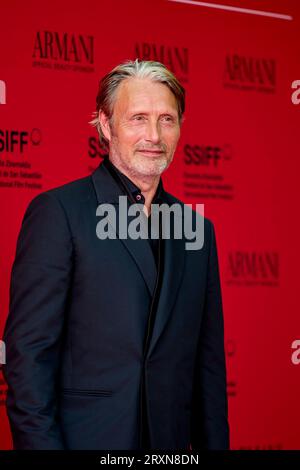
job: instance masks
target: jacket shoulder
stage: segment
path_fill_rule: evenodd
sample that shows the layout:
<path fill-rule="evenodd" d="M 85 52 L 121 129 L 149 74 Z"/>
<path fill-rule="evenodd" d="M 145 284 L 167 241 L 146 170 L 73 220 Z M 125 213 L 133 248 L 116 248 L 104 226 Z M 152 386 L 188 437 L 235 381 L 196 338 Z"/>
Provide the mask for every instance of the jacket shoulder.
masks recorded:
<path fill-rule="evenodd" d="M 43 203 L 47 201 L 56 200 L 61 205 L 66 208 L 71 208 L 77 205 L 86 201 L 94 196 L 94 191 L 92 182 L 91 175 L 89 175 L 69 182 L 47 190 L 40 193 L 32 199 L 30 205 L 36 204 L 40 202 Z"/>

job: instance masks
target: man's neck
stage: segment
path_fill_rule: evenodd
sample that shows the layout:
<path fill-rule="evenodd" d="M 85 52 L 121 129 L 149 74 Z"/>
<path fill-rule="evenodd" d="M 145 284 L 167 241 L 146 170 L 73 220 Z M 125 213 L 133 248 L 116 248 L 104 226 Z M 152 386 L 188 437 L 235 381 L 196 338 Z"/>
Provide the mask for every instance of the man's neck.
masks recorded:
<path fill-rule="evenodd" d="M 151 204 L 157 189 L 160 179 L 160 175 L 150 176 L 142 175 L 138 175 L 135 173 L 128 172 L 127 168 L 122 167 L 119 162 L 115 162 L 110 159 L 110 162 L 121 172 L 126 176 L 139 188 L 140 188 L 141 192 L 145 199 L 145 202 L 143 210 L 146 215 L 149 216 L 151 212 Z"/>

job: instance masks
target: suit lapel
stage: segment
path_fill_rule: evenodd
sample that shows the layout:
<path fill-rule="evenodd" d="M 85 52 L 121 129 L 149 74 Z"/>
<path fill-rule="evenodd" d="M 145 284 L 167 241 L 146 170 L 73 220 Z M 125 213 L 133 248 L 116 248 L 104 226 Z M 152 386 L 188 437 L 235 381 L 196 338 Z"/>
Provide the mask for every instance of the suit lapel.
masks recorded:
<path fill-rule="evenodd" d="M 120 190 L 117 184 L 104 165 L 100 164 L 92 175 L 92 180 L 95 188 L 98 204 L 109 203 L 114 205 L 116 210 L 116 216 L 117 222 L 116 227 L 116 235 L 125 247 L 134 260 L 145 282 L 149 292 L 149 294 L 152 298 L 153 295 L 157 273 L 157 269 L 151 247 L 146 239 L 141 238 L 134 240 L 130 238 L 119 238 L 119 228 L 118 224 L 119 214 L 119 200 Z M 111 220 L 111 225 L 114 225 Z"/>
<path fill-rule="evenodd" d="M 171 314 L 178 292 L 181 282 L 184 270 L 185 256 L 185 251 L 184 240 L 180 239 L 171 238 L 169 239 L 164 239 L 164 253 L 162 271 L 162 283 L 156 311 L 155 316 L 155 320 L 148 350 L 147 357 L 151 355 L 158 340 L 167 324 L 170 319 Z"/>

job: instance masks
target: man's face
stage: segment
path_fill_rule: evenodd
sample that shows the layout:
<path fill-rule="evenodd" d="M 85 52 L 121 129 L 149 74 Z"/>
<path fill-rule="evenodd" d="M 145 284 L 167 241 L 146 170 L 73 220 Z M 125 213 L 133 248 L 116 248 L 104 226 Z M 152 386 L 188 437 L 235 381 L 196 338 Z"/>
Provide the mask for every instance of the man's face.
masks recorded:
<path fill-rule="evenodd" d="M 110 160 L 128 174 L 140 177 L 159 175 L 171 164 L 180 134 L 180 128 L 176 98 L 166 85 L 152 81 L 149 79 L 131 78 L 123 81 L 116 92 L 112 120 L 111 124 L 108 128 L 110 144 Z"/>

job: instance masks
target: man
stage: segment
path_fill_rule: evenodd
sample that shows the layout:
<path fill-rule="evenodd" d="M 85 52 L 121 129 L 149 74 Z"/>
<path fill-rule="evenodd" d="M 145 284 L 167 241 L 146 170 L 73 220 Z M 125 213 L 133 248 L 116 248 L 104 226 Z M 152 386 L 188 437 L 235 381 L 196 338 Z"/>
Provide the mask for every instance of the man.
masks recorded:
<path fill-rule="evenodd" d="M 93 124 L 97 126 L 101 140 L 106 142 L 109 154 L 92 175 L 40 194 L 31 201 L 23 220 L 11 275 L 10 308 L 4 336 L 7 349 L 7 362 L 4 373 L 8 386 L 7 407 L 15 449 L 194 449 L 229 449 L 223 319 L 216 241 L 213 224 L 204 218 L 204 244 L 200 250 L 186 250 L 185 237 L 177 238 L 173 234 L 178 219 L 174 216 L 170 223 L 172 237 L 163 237 L 163 215 L 155 225 L 151 219 L 152 203 L 186 207 L 181 201 L 164 190 L 160 174 L 171 164 L 179 138 L 184 109 L 184 90 L 173 74 L 159 62 L 137 61 L 120 64 L 101 80 L 97 100 L 97 110 Z M 117 237 L 102 237 L 97 230 L 99 207 L 114 207 L 118 216 L 121 211 L 120 196 L 126 197 L 130 208 L 136 203 L 143 205 L 142 215 L 159 237 L 145 238 L 118 237 L 120 226 L 111 222 L 108 229 Z M 194 219 L 200 216 L 193 210 Z"/>

